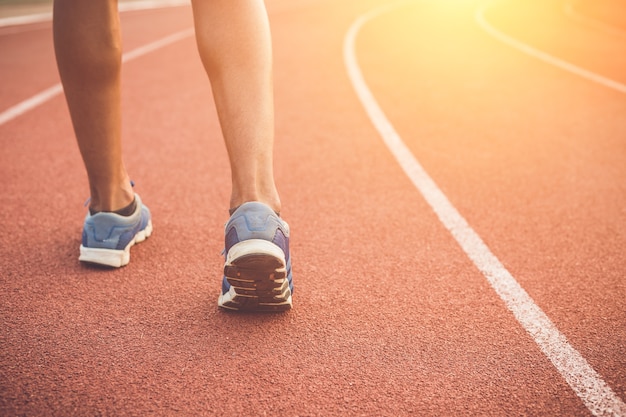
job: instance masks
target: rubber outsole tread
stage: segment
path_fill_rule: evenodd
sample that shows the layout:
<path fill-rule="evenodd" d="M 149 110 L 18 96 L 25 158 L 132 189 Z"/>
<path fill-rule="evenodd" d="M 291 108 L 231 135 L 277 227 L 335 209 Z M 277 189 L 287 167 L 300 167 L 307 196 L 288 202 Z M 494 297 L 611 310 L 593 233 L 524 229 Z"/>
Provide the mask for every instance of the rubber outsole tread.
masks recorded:
<path fill-rule="evenodd" d="M 219 304 L 223 308 L 228 310 L 269 312 L 289 310 L 292 305 L 290 288 L 286 270 L 282 260 L 266 254 L 248 254 L 235 259 L 231 264 L 224 267 L 224 274 L 234 295 L 231 299 Z"/>

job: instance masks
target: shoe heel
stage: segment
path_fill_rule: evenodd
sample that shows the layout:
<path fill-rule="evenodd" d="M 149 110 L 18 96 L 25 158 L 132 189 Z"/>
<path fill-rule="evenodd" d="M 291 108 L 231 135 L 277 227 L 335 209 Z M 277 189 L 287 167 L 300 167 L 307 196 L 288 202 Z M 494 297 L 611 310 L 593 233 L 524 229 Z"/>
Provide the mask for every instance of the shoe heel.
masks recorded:
<path fill-rule="evenodd" d="M 286 274 L 286 267 L 282 258 L 277 258 L 271 255 L 258 253 L 241 256 L 224 266 L 224 274 L 231 287 L 229 292 L 221 296 L 218 304 L 222 307 L 233 310 L 276 311 L 290 310 L 292 303 L 291 292 Z"/>

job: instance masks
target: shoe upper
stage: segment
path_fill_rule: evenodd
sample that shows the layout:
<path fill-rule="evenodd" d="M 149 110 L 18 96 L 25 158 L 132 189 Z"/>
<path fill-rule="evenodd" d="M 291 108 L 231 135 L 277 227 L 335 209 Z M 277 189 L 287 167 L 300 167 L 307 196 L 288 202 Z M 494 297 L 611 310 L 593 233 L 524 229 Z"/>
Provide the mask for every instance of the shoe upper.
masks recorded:
<path fill-rule="evenodd" d="M 87 248 L 97 248 L 118 250 L 122 250 L 132 241 L 139 231 L 144 230 L 147 226 L 151 218 L 150 210 L 143 205 L 139 196 L 135 193 L 135 198 L 137 202 L 137 208 L 131 216 L 122 216 L 118 214 L 110 212 L 102 212 L 94 214 L 88 213 L 85 219 L 82 237 L 82 245 Z"/>
<path fill-rule="evenodd" d="M 280 247 L 283 251 L 287 260 L 289 253 L 288 245 L 289 237 L 289 227 L 273 210 L 263 203 L 253 202 L 248 202 L 239 207 L 231 216 L 225 228 L 225 251 L 227 254 L 231 247 L 244 240 L 255 239 L 260 239 L 269 241 Z"/>

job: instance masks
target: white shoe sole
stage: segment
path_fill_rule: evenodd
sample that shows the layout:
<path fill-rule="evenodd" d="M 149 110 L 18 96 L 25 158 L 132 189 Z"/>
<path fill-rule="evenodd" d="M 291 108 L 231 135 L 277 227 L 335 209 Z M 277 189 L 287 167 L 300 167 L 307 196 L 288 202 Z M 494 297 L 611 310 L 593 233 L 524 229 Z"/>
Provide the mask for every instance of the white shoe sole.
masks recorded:
<path fill-rule="evenodd" d="M 151 219 L 142 231 L 138 232 L 123 250 L 119 250 L 99 248 L 94 248 L 84 247 L 81 243 L 79 261 L 89 263 L 101 265 L 118 268 L 127 265 L 130 260 L 130 249 L 134 244 L 142 242 L 148 238 L 152 233 L 153 229 Z"/>

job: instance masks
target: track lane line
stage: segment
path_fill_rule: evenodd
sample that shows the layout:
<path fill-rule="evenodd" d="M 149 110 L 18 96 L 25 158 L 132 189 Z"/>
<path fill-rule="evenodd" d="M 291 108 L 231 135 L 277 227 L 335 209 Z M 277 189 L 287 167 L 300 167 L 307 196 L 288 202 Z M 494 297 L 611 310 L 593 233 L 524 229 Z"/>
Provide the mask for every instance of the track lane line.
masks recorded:
<path fill-rule="evenodd" d="M 136 1 L 119 3 L 118 10 L 120 12 L 161 8 L 176 7 L 190 5 L 190 0 L 138 0 Z M 0 18 L 0 27 L 13 26 L 18 26 L 35 23 L 52 21 L 52 12 L 45 12 L 40 13 Z"/>
<path fill-rule="evenodd" d="M 576 11 L 571 1 L 566 1 L 563 7 L 564 14 L 570 19 L 588 26 L 590 26 L 596 29 L 615 36 L 622 37 L 626 36 L 626 31 L 622 29 L 612 25 L 603 22 L 603 21 L 583 15 L 583 14 Z"/>
<path fill-rule="evenodd" d="M 43 13 L 39 13 L 9 17 L 5 17 L 0 19 L 0 27 L 15 26 L 19 26 L 23 25 L 43 22 L 50 21 L 52 17 L 52 12 L 45 12 Z"/>
<path fill-rule="evenodd" d="M 482 273 L 513 315 L 529 334 L 593 415 L 598 416 L 626 416 L 626 405 L 614 392 L 582 356 L 579 352 L 574 349 L 547 316 L 537 305 L 481 239 L 438 187 L 411 152 L 381 109 L 364 79 L 356 57 L 355 41 L 360 30 L 366 23 L 383 14 L 410 3 L 409 1 L 402 1 L 376 8 L 357 18 L 350 27 L 344 39 L 344 60 L 349 77 L 358 97 L 370 119 L 385 143 L 411 181 L 434 211 L 440 220 L 474 264 Z"/>
<path fill-rule="evenodd" d="M 62 83 L 58 83 L 13 106 L 0 113 L 0 126 L 45 103 L 63 92 Z M 163 38 L 145 45 L 123 54 L 122 58 L 122 62 L 128 62 L 142 56 L 166 46 L 186 38 L 194 34 L 194 28 L 187 28 L 187 29 L 174 33 Z"/>
<path fill-rule="evenodd" d="M 498 40 L 518 50 L 538 59 L 591 81 L 626 94 L 626 85 L 575 65 L 535 48 L 516 39 L 498 30 L 487 22 L 484 14 L 491 3 L 487 3 L 476 10 L 475 19 L 481 28 Z"/>

